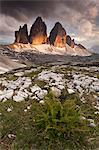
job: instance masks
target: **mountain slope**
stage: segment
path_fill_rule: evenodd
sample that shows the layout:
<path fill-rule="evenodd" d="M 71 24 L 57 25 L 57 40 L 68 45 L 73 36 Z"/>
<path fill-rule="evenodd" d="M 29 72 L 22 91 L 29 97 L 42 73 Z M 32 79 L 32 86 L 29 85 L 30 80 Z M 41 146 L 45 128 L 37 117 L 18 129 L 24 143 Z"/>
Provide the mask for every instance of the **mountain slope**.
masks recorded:
<path fill-rule="evenodd" d="M 91 54 L 92 53 L 87 50 L 88 49 L 81 48 L 78 46 L 76 44 L 74 48 L 72 48 L 67 44 L 66 43 L 66 47 L 61 47 L 63 48 L 57 47 L 55 47 L 49 44 L 41 44 L 37 45 L 25 44 L 16 43 L 14 44 L 9 45 L 9 48 L 17 52 L 32 51 L 30 52 L 37 53 L 49 54 L 56 55 L 72 55 L 76 56 L 74 55 L 85 56 L 90 56 Z"/>
<path fill-rule="evenodd" d="M 7 57 L 1 54 L 0 55 L 0 74 L 4 73 L 5 72 L 10 71 L 10 70 L 22 67 L 25 67 L 25 65 L 21 64 L 18 62 L 14 62 L 14 60 L 10 59 Z"/>

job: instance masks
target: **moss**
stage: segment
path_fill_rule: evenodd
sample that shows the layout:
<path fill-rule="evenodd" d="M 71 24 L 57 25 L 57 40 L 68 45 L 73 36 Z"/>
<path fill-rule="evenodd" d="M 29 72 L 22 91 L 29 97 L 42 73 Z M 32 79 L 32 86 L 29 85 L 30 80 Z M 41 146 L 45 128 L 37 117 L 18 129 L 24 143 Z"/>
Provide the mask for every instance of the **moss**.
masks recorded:
<path fill-rule="evenodd" d="M 18 77 L 16 77 L 16 76 L 12 74 L 7 74 L 9 75 L 6 75 L 7 80 L 9 80 L 12 81 L 10 80 L 14 81 L 18 79 Z"/>
<path fill-rule="evenodd" d="M 47 83 L 44 81 L 40 81 L 42 80 L 35 79 L 33 82 L 34 86 L 36 83 L 40 88 L 44 88 L 44 87 Z"/>

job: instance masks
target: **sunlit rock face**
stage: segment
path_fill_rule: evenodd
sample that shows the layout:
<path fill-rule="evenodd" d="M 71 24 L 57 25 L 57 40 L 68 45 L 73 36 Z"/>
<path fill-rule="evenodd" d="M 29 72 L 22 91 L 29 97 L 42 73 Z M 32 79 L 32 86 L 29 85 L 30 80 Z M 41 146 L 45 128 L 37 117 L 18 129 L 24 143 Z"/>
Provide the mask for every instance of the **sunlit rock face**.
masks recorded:
<path fill-rule="evenodd" d="M 45 23 L 43 22 L 41 17 L 38 17 L 32 26 L 30 32 L 29 40 L 31 44 L 43 44 L 47 42 L 47 28 Z"/>
<path fill-rule="evenodd" d="M 20 25 L 19 31 L 15 31 L 15 41 L 16 43 L 20 43 L 27 44 L 29 42 L 28 39 L 28 35 L 27 24 L 23 24 L 25 25 L 22 27 Z"/>
<path fill-rule="evenodd" d="M 59 22 L 57 22 L 53 28 L 50 33 L 49 39 L 49 43 L 52 45 L 56 46 L 57 47 L 62 47 L 66 46 L 66 31 L 65 30 Z"/>

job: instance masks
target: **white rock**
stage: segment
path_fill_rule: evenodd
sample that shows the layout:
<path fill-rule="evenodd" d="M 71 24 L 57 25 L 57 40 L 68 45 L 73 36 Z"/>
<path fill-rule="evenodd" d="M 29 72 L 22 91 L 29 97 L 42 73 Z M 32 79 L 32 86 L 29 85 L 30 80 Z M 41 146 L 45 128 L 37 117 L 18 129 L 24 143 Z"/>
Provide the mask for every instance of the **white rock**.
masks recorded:
<path fill-rule="evenodd" d="M 99 92 L 99 86 L 95 86 L 95 84 L 92 88 L 94 91 Z"/>
<path fill-rule="evenodd" d="M 39 103 L 44 104 L 44 100 L 40 100 Z"/>
<path fill-rule="evenodd" d="M 42 90 L 38 92 L 37 95 L 39 99 L 43 99 L 46 94 L 47 96 L 47 91 L 46 90 Z"/>
<path fill-rule="evenodd" d="M 48 81 L 52 79 L 58 82 L 64 80 L 62 79 L 63 75 L 62 74 L 58 74 L 51 71 L 43 71 L 39 74 L 38 75 L 38 79 L 40 80 L 44 80 Z"/>
<path fill-rule="evenodd" d="M 30 92 L 26 89 L 24 89 L 24 92 L 28 94 L 30 96 L 32 96 L 34 94 Z"/>
<path fill-rule="evenodd" d="M 76 80 L 74 80 L 74 84 L 78 86 L 82 85 L 82 81 Z"/>
<path fill-rule="evenodd" d="M 8 134 L 8 137 L 11 138 L 15 138 L 17 136 L 13 134 Z"/>
<path fill-rule="evenodd" d="M 93 106 L 98 110 L 99 110 L 99 106 Z"/>
<path fill-rule="evenodd" d="M 61 90 L 55 87 L 51 87 L 52 92 L 55 97 L 57 97 L 61 96 Z"/>
<path fill-rule="evenodd" d="M 94 123 L 94 120 L 92 119 L 87 119 L 90 123 Z"/>
<path fill-rule="evenodd" d="M 34 100 L 39 100 L 39 99 L 36 95 L 32 97 L 30 98 Z"/>
<path fill-rule="evenodd" d="M 7 112 L 11 112 L 12 110 L 13 109 L 9 108 L 8 107 Z"/>
<path fill-rule="evenodd" d="M 91 122 L 89 125 L 91 127 L 96 127 L 96 124 Z"/>
<path fill-rule="evenodd" d="M 31 87 L 31 91 L 34 93 L 37 91 L 41 91 L 41 88 L 37 85 L 35 85 Z"/>
<path fill-rule="evenodd" d="M 94 114 L 99 114 L 99 111 L 95 111 Z"/>
<path fill-rule="evenodd" d="M 87 119 L 83 116 L 81 116 L 80 118 L 81 120 L 85 120 Z"/>
<path fill-rule="evenodd" d="M 4 97 L 1 95 L 0 96 L 0 100 L 1 102 Z"/>
<path fill-rule="evenodd" d="M 12 89 L 8 90 L 5 89 L 3 92 L 2 97 L 2 99 L 5 98 L 9 99 L 12 98 L 14 91 Z"/>
<path fill-rule="evenodd" d="M 8 89 L 12 89 L 14 90 L 18 87 L 13 83 L 15 82 L 11 83 L 11 82 L 6 86 Z"/>
<path fill-rule="evenodd" d="M 3 93 L 2 89 L 1 91 L 0 89 L 0 95 L 4 94 Z"/>
<path fill-rule="evenodd" d="M 24 101 L 24 97 L 18 96 L 20 95 L 15 95 L 14 97 L 13 95 L 13 100 L 17 102 L 19 102 Z"/>
<path fill-rule="evenodd" d="M 28 97 L 28 94 L 23 91 L 18 91 L 17 95 L 21 97 L 26 98 Z"/>
<path fill-rule="evenodd" d="M 80 93 L 81 93 L 83 89 L 82 90 L 81 86 L 77 85 L 79 86 L 76 86 L 76 88 L 79 92 Z"/>
<path fill-rule="evenodd" d="M 24 112 L 27 112 L 27 109 L 24 109 Z"/>
<path fill-rule="evenodd" d="M 24 75 L 24 72 L 18 72 L 13 75 L 20 77 Z"/>
<path fill-rule="evenodd" d="M 75 93 L 75 91 L 71 89 L 68 88 L 67 90 L 69 94 L 71 94 Z"/>
<path fill-rule="evenodd" d="M 4 98 L 2 102 L 3 102 L 3 103 L 7 101 L 7 98 Z"/>
<path fill-rule="evenodd" d="M 32 106 L 27 106 L 28 111 L 31 107 Z"/>
<path fill-rule="evenodd" d="M 61 91 L 62 90 L 65 88 L 64 85 L 58 85 L 58 87 Z"/>
<path fill-rule="evenodd" d="M 9 83 L 5 80 L 3 81 L 2 82 L 2 86 L 5 86 L 5 88 L 8 84 Z"/>

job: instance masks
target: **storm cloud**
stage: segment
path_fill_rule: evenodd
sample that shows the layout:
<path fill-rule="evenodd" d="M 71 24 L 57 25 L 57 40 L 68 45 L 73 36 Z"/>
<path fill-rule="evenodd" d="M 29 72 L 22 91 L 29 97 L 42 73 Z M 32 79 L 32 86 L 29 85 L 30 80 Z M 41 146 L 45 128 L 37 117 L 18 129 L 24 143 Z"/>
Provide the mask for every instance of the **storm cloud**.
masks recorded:
<path fill-rule="evenodd" d="M 0 33 L 1 37 L 8 36 L 11 38 L 11 36 L 14 36 L 14 31 L 18 29 L 19 25 L 21 25 L 27 22 L 29 27 L 33 22 L 37 16 L 39 16 L 43 17 L 43 18 L 46 23 L 48 27 L 48 31 L 49 33 L 51 29 L 56 21 L 58 21 L 62 23 L 68 34 L 70 34 L 78 43 L 79 41 L 83 44 L 88 47 L 90 47 L 97 44 L 99 40 L 99 1 L 97 0 L 19 0 L 9 0 L 1 0 L 0 3 L 0 21 L 1 19 L 0 28 Z"/>

